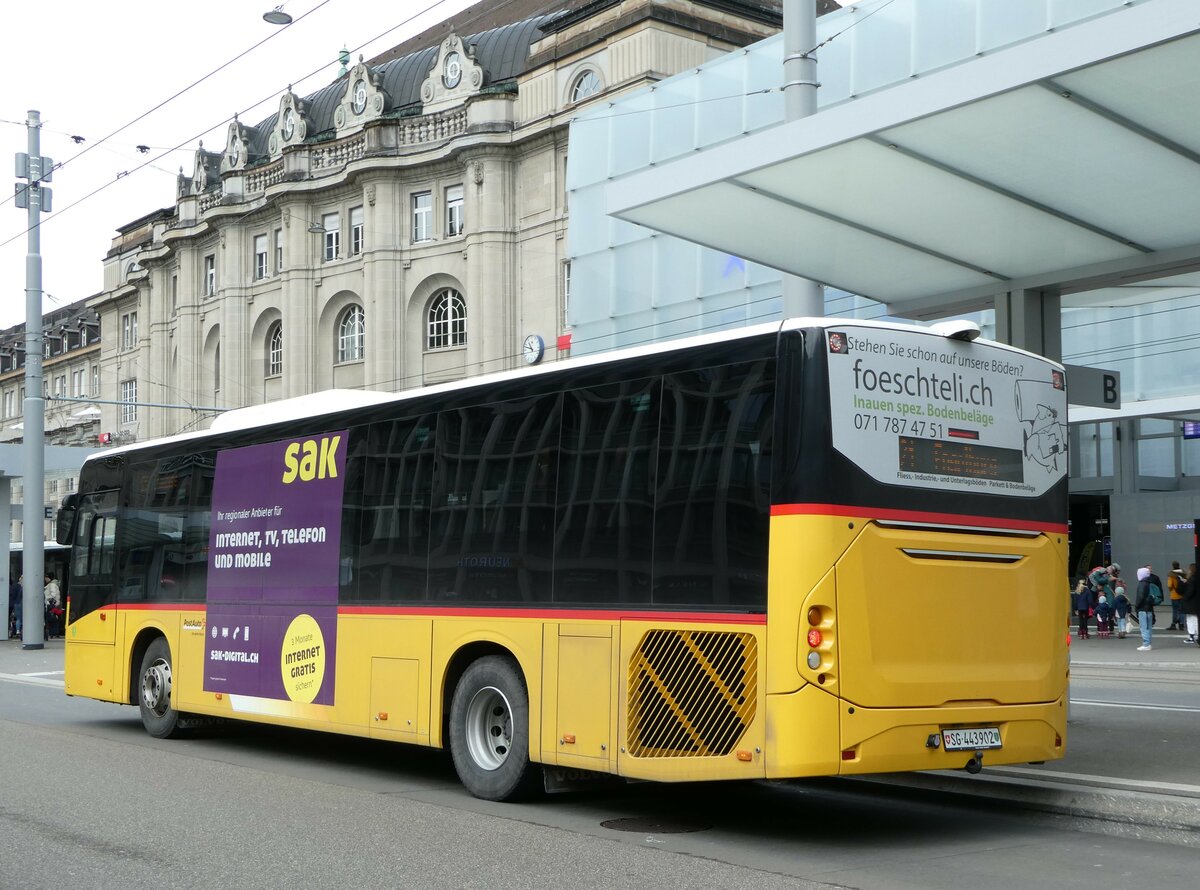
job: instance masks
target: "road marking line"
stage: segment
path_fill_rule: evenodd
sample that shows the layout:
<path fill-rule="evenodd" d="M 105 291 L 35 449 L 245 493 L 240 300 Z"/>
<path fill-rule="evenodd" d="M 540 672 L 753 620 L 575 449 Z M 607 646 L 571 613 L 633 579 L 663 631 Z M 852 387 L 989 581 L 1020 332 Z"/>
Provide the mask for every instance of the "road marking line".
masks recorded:
<path fill-rule="evenodd" d="M 1111 777 L 1046 770 L 1037 770 L 1006 766 L 994 766 L 988 768 L 988 772 L 1018 776 L 1025 778 L 1039 778 L 1047 780 L 1060 780 L 1075 783 L 1093 784 L 1108 787 L 1125 788 L 1136 791 L 1156 790 L 1177 793 L 1182 792 L 1200 797 L 1200 786 L 1142 780 L 1133 780 Z"/>
<path fill-rule="evenodd" d="M 1073 705 L 1120 708 L 1189 713 L 1200 713 L 1200 708 L 1185 706 L 1155 705 L 1148 705 L 1135 703 L 1115 702 L 1109 702 L 1093 700 L 1076 699 L 1072 698 L 1069 702 Z"/>
<path fill-rule="evenodd" d="M 35 672 L 28 672 L 20 674 L 19 676 L 32 677 L 63 676 L 66 672 L 62 670 L 57 671 Z"/>
<path fill-rule="evenodd" d="M 66 683 L 62 680 L 55 680 L 33 675 L 0 673 L 0 681 L 3 681 L 56 688 L 64 688 Z"/>

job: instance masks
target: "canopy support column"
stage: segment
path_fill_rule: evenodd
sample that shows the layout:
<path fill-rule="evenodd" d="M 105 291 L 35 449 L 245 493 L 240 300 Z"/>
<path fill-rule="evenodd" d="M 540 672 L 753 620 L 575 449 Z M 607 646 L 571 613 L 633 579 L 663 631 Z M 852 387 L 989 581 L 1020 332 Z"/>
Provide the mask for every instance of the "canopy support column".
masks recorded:
<path fill-rule="evenodd" d="M 1061 323 L 1061 296 L 1057 288 L 1015 290 L 998 295 L 995 300 L 996 334 L 997 340 L 1061 362 L 1062 358 Z"/>

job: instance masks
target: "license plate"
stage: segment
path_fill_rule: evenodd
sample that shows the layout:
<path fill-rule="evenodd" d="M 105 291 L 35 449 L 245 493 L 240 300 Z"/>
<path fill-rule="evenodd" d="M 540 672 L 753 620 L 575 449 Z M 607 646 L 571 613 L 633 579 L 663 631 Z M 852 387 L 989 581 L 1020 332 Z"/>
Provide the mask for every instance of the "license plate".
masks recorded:
<path fill-rule="evenodd" d="M 997 749 L 1002 747 L 1000 732 L 997 727 L 986 727 L 982 728 L 948 729 L 942 731 L 944 749 L 948 751 L 965 750 Z"/>

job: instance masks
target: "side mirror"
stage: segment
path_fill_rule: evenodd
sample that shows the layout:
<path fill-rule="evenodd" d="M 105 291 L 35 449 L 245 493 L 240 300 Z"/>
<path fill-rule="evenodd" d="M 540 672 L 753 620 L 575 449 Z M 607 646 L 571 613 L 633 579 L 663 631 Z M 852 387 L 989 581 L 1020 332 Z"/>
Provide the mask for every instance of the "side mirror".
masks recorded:
<path fill-rule="evenodd" d="M 76 492 L 68 495 L 63 499 L 57 516 L 56 529 L 56 541 L 60 544 L 70 544 L 73 538 L 74 526 L 78 508 L 79 497 Z"/>

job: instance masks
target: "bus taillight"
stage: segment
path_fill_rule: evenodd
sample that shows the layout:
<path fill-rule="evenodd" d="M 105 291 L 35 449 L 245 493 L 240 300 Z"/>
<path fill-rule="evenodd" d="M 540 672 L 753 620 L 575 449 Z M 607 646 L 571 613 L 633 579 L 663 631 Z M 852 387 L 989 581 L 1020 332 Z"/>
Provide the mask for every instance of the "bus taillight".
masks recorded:
<path fill-rule="evenodd" d="M 815 649 L 821 646 L 823 639 L 820 630 L 813 628 L 808 631 L 807 638 L 808 645 L 812 648 Z"/>

